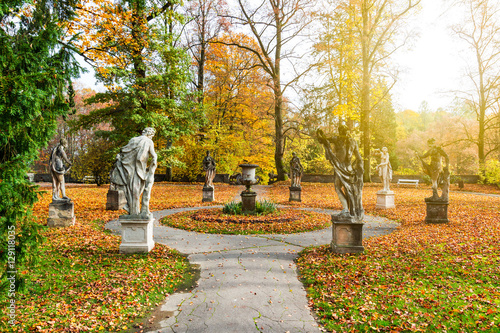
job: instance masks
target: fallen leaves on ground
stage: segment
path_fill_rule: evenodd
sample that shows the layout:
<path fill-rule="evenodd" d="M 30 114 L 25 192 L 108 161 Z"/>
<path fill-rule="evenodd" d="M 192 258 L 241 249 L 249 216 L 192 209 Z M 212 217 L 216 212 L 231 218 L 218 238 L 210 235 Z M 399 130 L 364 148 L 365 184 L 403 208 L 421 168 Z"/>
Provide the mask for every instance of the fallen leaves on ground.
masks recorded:
<path fill-rule="evenodd" d="M 177 288 L 191 279 L 190 267 L 185 258 L 176 251 L 158 243 L 149 254 L 126 255 L 117 253 L 121 238 L 104 230 L 105 222 L 118 218 L 124 211 L 105 211 L 107 187 L 68 185 L 66 192 L 75 204 L 76 225 L 65 228 L 49 228 L 44 231 L 46 241 L 41 248 L 41 256 L 39 262 L 31 267 L 20 267 L 27 280 L 27 291 L 16 294 L 16 325 L 10 327 L 5 313 L 0 315 L 0 330 L 19 332 L 56 332 L 119 331 L 129 328 L 138 320 L 145 316 L 154 306 Z M 151 201 L 160 206 L 170 204 L 170 200 L 163 198 L 171 196 L 179 198 L 183 195 L 190 195 L 190 188 L 167 186 L 155 185 L 156 198 Z M 48 206 L 51 201 L 51 190 L 40 194 L 40 200 L 34 205 L 34 215 L 40 224 L 45 224 L 48 216 Z M 189 198 L 192 204 L 196 204 L 195 200 Z"/>
<path fill-rule="evenodd" d="M 430 188 L 394 188 L 396 208 L 384 210 L 375 209 L 376 193 L 381 187 L 370 185 L 364 187 L 363 200 L 366 213 L 386 217 L 400 222 L 400 227 L 391 234 L 364 240 L 365 254 L 351 255 L 332 254 L 327 246 L 305 249 L 298 261 L 301 277 L 306 285 L 311 304 L 323 324 L 330 330 L 340 332 L 365 331 L 389 331 L 393 332 L 428 331 L 470 332 L 475 331 L 500 331 L 500 198 L 460 192 L 451 192 L 448 211 L 449 224 L 425 224 L 426 206 L 424 198 L 431 195 Z M 302 197 L 308 205 L 326 208 L 338 208 L 337 204 L 322 200 L 324 193 L 335 193 L 332 185 L 319 185 L 303 186 Z M 284 200 L 284 192 L 274 188 L 267 196 Z"/>

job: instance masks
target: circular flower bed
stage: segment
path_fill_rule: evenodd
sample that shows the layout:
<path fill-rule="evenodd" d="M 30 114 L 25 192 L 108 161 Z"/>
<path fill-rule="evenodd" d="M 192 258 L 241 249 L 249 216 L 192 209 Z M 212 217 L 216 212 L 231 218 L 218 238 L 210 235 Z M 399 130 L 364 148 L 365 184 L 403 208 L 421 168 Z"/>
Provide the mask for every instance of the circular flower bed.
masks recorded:
<path fill-rule="evenodd" d="M 261 216 L 255 215 L 228 215 L 223 213 L 221 209 L 200 209 L 202 210 L 178 213 L 167 216 L 160 221 L 164 225 L 185 230 L 206 233 L 233 234 L 261 234 L 270 233 L 283 234 L 303 232 L 322 229 L 331 226 L 331 218 L 328 214 L 290 209 L 285 209 Z"/>

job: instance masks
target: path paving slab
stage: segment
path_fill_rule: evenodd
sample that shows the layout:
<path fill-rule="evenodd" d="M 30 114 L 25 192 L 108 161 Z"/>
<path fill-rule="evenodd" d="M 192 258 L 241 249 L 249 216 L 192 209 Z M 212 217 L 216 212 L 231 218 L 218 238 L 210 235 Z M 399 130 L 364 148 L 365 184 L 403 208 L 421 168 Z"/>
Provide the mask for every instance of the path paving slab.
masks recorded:
<path fill-rule="evenodd" d="M 187 255 L 191 264 L 199 265 L 200 277 L 192 291 L 169 295 L 156 312 L 164 314 L 150 320 L 151 324 L 148 332 L 187 332 L 191 333 L 256 332 L 322 332 L 309 308 L 305 290 L 298 278 L 295 262 L 299 252 L 307 246 L 329 244 L 332 237 L 331 228 L 310 232 L 285 235 L 276 234 L 268 235 L 224 235 L 196 233 L 172 228 L 160 225 L 158 220 L 167 215 L 183 211 L 200 209 L 208 207 L 196 207 L 192 208 L 174 209 L 155 212 L 154 238 L 155 242 L 167 245 Z M 366 216 L 363 237 L 366 238 L 389 233 L 399 225 L 395 222 L 382 218 Z M 110 221 L 105 227 L 119 234 L 120 228 L 119 221 Z M 314 209 L 331 215 L 334 211 Z"/>

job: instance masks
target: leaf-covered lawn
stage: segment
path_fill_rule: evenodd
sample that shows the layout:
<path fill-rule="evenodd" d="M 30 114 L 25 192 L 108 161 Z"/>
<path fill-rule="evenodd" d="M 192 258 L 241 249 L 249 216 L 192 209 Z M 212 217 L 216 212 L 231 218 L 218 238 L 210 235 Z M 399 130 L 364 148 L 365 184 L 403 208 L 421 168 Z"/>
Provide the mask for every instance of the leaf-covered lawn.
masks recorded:
<path fill-rule="evenodd" d="M 322 229 L 331 225 L 331 216 L 324 214 L 288 209 L 282 209 L 275 213 L 262 216 L 243 216 L 227 215 L 222 213 L 222 209 L 206 209 L 195 212 L 184 212 L 166 216 L 161 222 L 168 226 L 181 229 L 206 233 L 233 234 L 265 234 L 269 233 L 282 234 L 302 232 Z"/>
<path fill-rule="evenodd" d="M 48 229 L 43 232 L 47 240 L 41 247 L 41 260 L 32 267 L 17 267 L 27 279 L 27 290 L 16 295 L 17 324 L 13 327 L 7 324 L 8 319 L 5 315 L 6 303 L 2 304 L 2 312 L 0 316 L 0 331 L 13 330 L 19 332 L 34 331 L 47 332 L 60 331 L 71 332 L 94 331 L 119 331 L 131 326 L 147 314 L 153 306 L 192 278 L 189 264 L 184 257 L 168 247 L 158 244 L 149 255 L 124 255 L 117 253 L 121 238 L 104 230 L 104 223 L 117 218 L 125 211 L 105 211 L 107 187 L 68 185 L 67 194 L 75 204 L 76 225 L 70 228 Z M 201 186 L 173 186 L 159 183 L 154 185 L 151 203 L 152 210 L 186 206 L 201 206 Z M 46 223 L 51 195 L 50 188 L 43 188 L 47 193 L 41 195 L 39 201 L 34 208 L 34 214 L 42 225 Z M 218 193 L 218 200 L 230 201 L 238 191 L 236 187 L 220 186 Z"/>
<path fill-rule="evenodd" d="M 363 202 L 367 213 L 384 216 L 401 222 L 401 226 L 394 234 L 365 240 L 366 253 L 352 256 L 333 255 L 324 247 L 306 249 L 299 260 L 300 273 L 308 288 L 311 304 L 329 330 L 342 331 L 382 330 L 387 331 L 429 331 L 468 332 L 477 331 L 500 332 L 500 198 L 454 192 L 450 194 L 449 218 L 451 222 L 445 225 L 425 225 L 425 197 L 430 195 L 430 189 L 395 188 L 397 209 L 375 210 L 377 186 L 367 185 L 364 190 Z M 75 202 L 76 226 L 63 229 L 46 229 L 41 261 L 33 267 L 17 267 L 27 279 L 27 291 L 16 295 L 18 325 L 14 327 L 16 331 L 74 332 L 81 331 L 119 331 L 143 318 L 153 306 L 192 278 L 188 263 L 177 252 L 158 244 L 149 255 L 122 255 L 118 253 L 120 238 L 104 230 L 103 225 L 124 212 L 105 211 L 107 187 L 83 186 L 68 186 L 67 193 Z M 243 188 L 229 185 L 216 186 L 216 202 L 201 204 L 201 185 L 175 186 L 160 183 L 154 185 L 151 203 L 151 210 L 221 204 L 231 201 Z M 268 187 L 267 199 L 286 205 L 341 209 L 332 185 L 304 184 L 301 203 L 288 203 L 288 186 Z M 51 194 L 49 190 L 33 208 L 41 224 L 46 224 Z M 3 311 L 0 317 L 0 331 L 10 330 Z"/>
<path fill-rule="evenodd" d="M 500 198 L 456 192 L 450 193 L 449 224 L 439 225 L 429 225 L 424 223 L 426 209 L 424 198 L 430 195 L 430 189 L 395 188 L 396 209 L 375 210 L 376 194 L 380 186 L 365 186 L 363 202 L 367 214 L 382 215 L 401 222 L 400 228 L 390 235 L 367 239 L 363 243 L 367 252 L 357 255 L 340 255 L 330 253 L 327 246 L 306 249 L 301 254 L 298 264 L 301 276 L 307 288 L 311 305 L 326 328 L 336 332 L 377 331 L 473 332 L 477 331 L 500 332 Z M 334 193 L 333 185 L 305 185 L 301 196 L 308 198 L 309 204 L 330 208 L 338 208 L 338 200 L 332 203 L 322 199 L 321 193 Z M 277 187 L 270 192 L 269 198 L 285 198 Z"/>

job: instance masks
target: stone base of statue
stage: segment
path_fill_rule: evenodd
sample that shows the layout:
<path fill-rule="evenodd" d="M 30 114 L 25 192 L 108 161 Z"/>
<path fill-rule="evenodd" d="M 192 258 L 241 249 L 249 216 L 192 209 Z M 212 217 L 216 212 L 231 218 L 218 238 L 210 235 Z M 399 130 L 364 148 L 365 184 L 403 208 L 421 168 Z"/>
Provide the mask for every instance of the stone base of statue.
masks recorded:
<path fill-rule="evenodd" d="M 154 218 L 152 216 L 146 217 L 138 215 L 133 216 L 129 215 L 123 215 L 119 217 L 119 222 L 121 223 L 122 237 L 121 243 L 119 248 L 119 252 L 128 254 L 139 253 L 148 253 L 154 248 L 153 231 Z"/>
<path fill-rule="evenodd" d="M 290 193 L 289 201 L 291 202 L 294 201 L 301 202 L 301 188 L 299 187 L 291 186 L 293 187 L 289 187 Z"/>
<path fill-rule="evenodd" d="M 434 200 L 431 198 L 426 198 L 425 200 L 427 207 L 427 214 L 425 220 L 426 223 L 448 223 L 449 221 L 447 216 L 448 210 L 447 212 L 448 206 L 448 201 L 438 200 Z"/>
<path fill-rule="evenodd" d="M 360 253 L 364 251 L 364 248 L 362 244 L 362 230 L 364 223 L 355 221 L 353 217 L 340 214 L 336 215 L 332 215 L 332 234 L 331 251 L 335 253 Z"/>
<path fill-rule="evenodd" d="M 258 193 L 254 192 L 243 191 L 241 193 L 242 207 L 242 211 L 245 212 L 250 212 L 255 211 L 256 207 L 256 198 L 257 194 Z"/>
<path fill-rule="evenodd" d="M 74 225 L 76 219 L 74 213 L 74 203 L 70 200 L 56 200 L 49 204 L 49 216 L 47 220 L 47 225 L 50 227 L 68 227 Z"/>
<path fill-rule="evenodd" d="M 394 192 L 392 191 L 388 191 L 382 190 L 377 192 L 377 197 L 376 208 L 380 209 L 384 209 L 395 208 L 394 199 Z"/>
<path fill-rule="evenodd" d="M 213 202 L 214 200 L 214 188 L 212 187 L 204 186 L 203 189 L 203 193 L 202 202 Z"/>
<path fill-rule="evenodd" d="M 120 190 L 108 190 L 107 195 L 106 210 L 118 210 L 122 209 L 125 205 L 126 204 L 126 200 L 124 192 Z"/>

